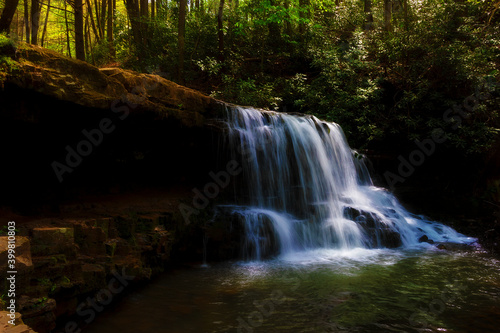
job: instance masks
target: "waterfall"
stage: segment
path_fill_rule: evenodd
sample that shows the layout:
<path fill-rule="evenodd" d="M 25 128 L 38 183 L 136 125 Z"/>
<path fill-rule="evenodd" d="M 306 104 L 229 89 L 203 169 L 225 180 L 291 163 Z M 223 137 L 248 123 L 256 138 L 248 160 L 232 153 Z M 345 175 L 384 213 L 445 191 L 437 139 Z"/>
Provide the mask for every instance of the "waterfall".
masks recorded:
<path fill-rule="evenodd" d="M 337 124 L 322 121 L 313 116 L 297 115 L 258 110 L 251 108 L 236 107 L 228 109 L 225 122 L 228 129 L 229 143 L 233 158 L 241 164 L 243 171 L 239 177 L 235 199 L 231 204 L 219 207 L 217 214 L 229 215 L 238 220 L 244 225 L 243 256 L 247 259 L 261 259 L 271 255 L 288 254 L 298 251 L 320 249 L 389 248 L 417 246 L 419 238 L 425 235 L 434 242 L 470 242 L 471 239 L 459 234 L 451 228 L 406 211 L 394 196 L 387 190 L 374 186 L 360 155 L 349 147 L 341 127 Z"/>

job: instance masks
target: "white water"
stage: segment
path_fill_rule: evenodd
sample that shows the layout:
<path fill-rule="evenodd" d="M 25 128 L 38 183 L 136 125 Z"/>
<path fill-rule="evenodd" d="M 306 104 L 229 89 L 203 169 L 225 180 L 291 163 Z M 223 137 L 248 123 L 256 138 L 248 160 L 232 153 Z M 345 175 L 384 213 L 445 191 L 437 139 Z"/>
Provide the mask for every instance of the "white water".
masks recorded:
<path fill-rule="evenodd" d="M 234 205 L 222 207 L 224 214 L 230 214 L 242 221 L 245 227 L 245 239 L 242 245 L 244 258 L 258 260 L 267 256 L 280 254 L 284 258 L 321 250 L 329 251 L 337 250 L 341 253 L 358 249 L 409 247 L 417 246 L 419 238 L 424 235 L 435 242 L 449 242 L 466 243 L 474 240 L 458 233 L 451 228 L 407 212 L 392 194 L 384 189 L 373 186 L 363 161 L 351 150 L 339 125 L 322 121 L 312 116 L 299 116 L 239 107 L 228 110 L 226 122 L 229 129 L 229 141 L 236 161 L 242 165 L 244 182 L 238 186 L 241 190 Z"/>

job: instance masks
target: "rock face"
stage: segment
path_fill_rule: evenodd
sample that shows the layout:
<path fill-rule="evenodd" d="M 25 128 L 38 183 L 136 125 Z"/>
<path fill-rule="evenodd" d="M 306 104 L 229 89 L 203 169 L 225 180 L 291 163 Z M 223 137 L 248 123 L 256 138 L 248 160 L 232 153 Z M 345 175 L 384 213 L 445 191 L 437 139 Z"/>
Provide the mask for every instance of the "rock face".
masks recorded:
<path fill-rule="evenodd" d="M 14 52 L 5 54 L 14 60 L 0 67 L 0 149 L 4 157 L 0 180 L 0 214 L 5 207 L 16 214 L 18 272 L 17 279 L 19 294 L 18 308 L 27 324 L 40 333 L 50 332 L 55 326 L 56 318 L 60 322 L 67 320 L 85 321 L 81 314 L 93 309 L 97 299 L 103 306 L 128 285 L 147 280 L 176 261 L 202 260 L 202 233 L 199 221 L 210 215 L 209 207 L 202 213 L 191 217 L 191 225 L 186 224 L 178 208 L 180 200 L 192 201 L 192 188 L 206 183 L 210 171 L 217 171 L 219 135 L 210 124 L 227 107 L 224 103 L 185 87 L 180 86 L 157 75 L 143 74 L 117 68 L 101 69 L 36 46 L 18 44 Z M 120 202 L 123 197 L 135 192 L 146 193 L 159 200 L 157 205 L 150 202 L 142 208 L 132 208 L 138 203 L 135 196 L 129 205 Z M 7 237 L 0 237 L 0 265 L 6 264 Z M 118 196 L 118 202 L 101 203 L 100 198 Z M 81 204 L 80 197 L 90 197 L 93 205 Z M 5 291 L 5 278 L 0 284 L 0 295 Z M 165 206 L 162 195 L 169 195 Z"/>
<path fill-rule="evenodd" d="M 6 311 L 0 311 L 0 332 L 7 333 L 37 333 L 24 323 L 22 319 L 22 315 L 19 313 L 15 313 L 15 325 L 9 324 L 9 322 L 7 322 L 11 319 L 7 316 L 10 314 Z"/>
<path fill-rule="evenodd" d="M 36 220 L 18 225 L 18 231 L 16 252 L 17 260 L 16 290 L 17 310 L 22 314 L 24 322 L 38 333 L 47 333 L 56 328 L 56 319 L 60 322 L 75 322 L 78 327 L 89 319 L 84 314 L 96 308 L 104 308 L 124 290 L 137 283 L 147 281 L 177 260 L 184 260 L 178 249 L 186 244 L 185 239 L 192 236 L 196 233 L 184 224 L 182 217 L 167 213 L 160 213 L 143 215 L 134 213 L 130 215 L 116 216 L 111 218 L 53 219 Z M 6 263 L 7 245 L 7 237 L 0 237 L 0 254 L 1 264 Z M 0 292 L 4 295 L 7 286 L 1 285 Z M 201 253 L 195 256 L 201 260 Z M 176 250 L 176 258 L 171 257 Z M 33 332 L 27 329 L 21 332 Z"/>
<path fill-rule="evenodd" d="M 344 208 L 344 215 L 345 217 L 354 221 L 364 229 L 369 237 L 370 246 L 375 247 L 380 247 L 395 248 L 402 245 L 401 237 L 399 233 L 394 230 L 386 223 L 384 221 L 388 217 L 379 216 L 373 213 L 363 211 L 349 206 Z"/>
<path fill-rule="evenodd" d="M 90 108 L 108 110 L 120 103 L 125 103 L 132 112 L 153 112 L 161 117 L 178 119 L 185 126 L 202 126 L 207 118 L 213 117 L 215 113 L 221 109 L 222 103 L 191 89 L 176 84 L 157 75 L 140 74 L 136 72 L 115 68 L 109 68 L 99 69 L 85 62 L 69 58 L 55 52 L 36 46 L 24 44 L 20 44 L 14 57 L 17 63 L 3 81 L 4 86 L 12 85 L 25 90 L 33 90 L 47 96 Z M 20 116 L 18 109 L 10 109 L 12 117 Z M 36 116 L 28 111 L 24 116 L 32 120 L 31 116 Z M 44 116 L 40 112 L 37 116 Z"/>
<path fill-rule="evenodd" d="M 10 55 L 13 59 L 9 66 L 0 67 L 0 149 L 9 161 L 0 175 L 0 181 L 3 185 L 0 201 L 21 210 L 29 210 L 32 204 L 53 205 L 69 195 L 88 192 L 88 188 L 107 191 L 112 188 L 136 186 L 167 185 L 189 182 L 195 184 L 216 167 L 219 134 L 214 131 L 211 121 L 225 110 L 226 104 L 193 90 L 176 84 L 157 75 L 139 73 L 117 68 L 97 68 L 84 62 L 68 58 L 57 53 L 37 46 L 19 44 L 15 53 Z"/>

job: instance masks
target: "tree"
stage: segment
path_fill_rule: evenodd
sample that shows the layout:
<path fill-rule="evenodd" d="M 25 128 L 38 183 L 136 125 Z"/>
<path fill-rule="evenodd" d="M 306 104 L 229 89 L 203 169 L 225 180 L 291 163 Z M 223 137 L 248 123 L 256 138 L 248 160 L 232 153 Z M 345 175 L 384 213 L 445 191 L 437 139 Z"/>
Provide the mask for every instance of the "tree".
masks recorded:
<path fill-rule="evenodd" d="M 223 16 L 224 0 L 220 0 L 217 19 L 218 23 L 218 45 L 219 59 L 222 63 L 224 60 L 224 37 L 223 20 Z"/>
<path fill-rule="evenodd" d="M 9 32 L 11 23 L 18 5 L 19 0 L 6 0 L 5 5 L 0 18 L 0 33 L 4 32 L 8 33 Z"/>
<path fill-rule="evenodd" d="M 44 42 L 47 31 L 47 27 L 48 23 L 50 10 L 51 6 L 50 7 L 51 0 L 48 0 L 47 5 L 47 7 L 45 19 L 43 31 L 42 33 L 41 44 L 42 48 L 44 46 Z"/>
<path fill-rule="evenodd" d="M 186 14 L 187 0 L 180 0 L 179 3 L 178 27 L 178 53 L 179 57 L 178 72 L 178 81 L 183 84 L 184 81 L 184 70 L 185 48 L 185 34 Z"/>
<path fill-rule="evenodd" d="M 392 31 L 392 0 L 384 0 L 384 30 L 387 31 Z"/>
<path fill-rule="evenodd" d="M 116 8 L 116 0 L 108 0 L 108 6 L 107 27 L 107 39 L 109 46 L 110 54 L 110 58 L 114 60 L 116 56 L 114 45 L 113 24 L 114 12 Z"/>
<path fill-rule="evenodd" d="M 305 48 L 305 40 L 306 42 L 305 36 L 307 32 L 307 25 L 309 18 L 309 0 L 299 0 L 299 37 L 303 48 L 304 46 Z"/>
<path fill-rule="evenodd" d="M 126 9 L 130 21 L 132 32 L 133 37 L 136 47 L 142 45 L 142 36 L 140 20 L 140 11 L 139 4 L 138 0 L 125 0 Z"/>
<path fill-rule="evenodd" d="M 83 0 L 74 0 L 74 15 L 75 21 L 74 25 L 75 33 L 75 48 L 76 58 L 80 60 L 85 61 L 85 54 L 84 35 L 83 12 Z"/>
<path fill-rule="evenodd" d="M 31 43 L 35 45 L 39 44 L 38 43 L 38 36 L 39 26 L 41 11 L 40 4 L 39 0 L 32 0 L 31 3 Z"/>
<path fill-rule="evenodd" d="M 364 12 L 366 16 L 365 20 L 364 29 L 366 30 L 370 30 L 373 28 L 373 24 L 374 18 L 373 20 L 372 5 L 372 0 L 364 0 Z"/>
<path fill-rule="evenodd" d="M 24 35 L 26 36 L 25 39 L 26 43 L 29 43 L 31 34 L 30 35 L 31 29 L 30 19 L 29 8 L 29 4 L 28 0 L 24 0 L 24 21 L 26 34 Z"/>

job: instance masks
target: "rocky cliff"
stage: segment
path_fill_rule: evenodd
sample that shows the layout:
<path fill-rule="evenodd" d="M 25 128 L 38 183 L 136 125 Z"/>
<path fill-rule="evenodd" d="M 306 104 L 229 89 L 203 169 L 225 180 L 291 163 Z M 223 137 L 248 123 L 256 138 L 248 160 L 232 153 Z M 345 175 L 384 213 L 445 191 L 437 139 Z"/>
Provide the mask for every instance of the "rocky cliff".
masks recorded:
<path fill-rule="evenodd" d="M 23 44 L 0 45 L 0 148 L 3 153 L 3 167 L 0 173 L 0 226 L 6 226 L 8 221 L 16 221 L 17 291 L 17 310 L 22 314 L 24 322 L 40 333 L 49 332 L 57 326 L 62 331 L 75 331 L 87 324 L 113 300 L 123 296 L 131 286 L 150 279 L 170 265 L 180 262 L 201 261 L 203 257 L 203 225 L 210 216 L 209 207 L 186 220 L 179 210 L 180 203 L 190 204 L 193 199 L 192 188 L 204 184 L 210 171 L 219 171 L 221 158 L 219 131 L 213 131 L 212 120 L 225 110 L 226 104 L 193 90 L 180 86 L 157 75 L 143 74 L 117 68 L 98 68 L 39 47 Z M 8 248 L 6 230 L 0 231 L 0 270 L 6 271 Z M 214 242 L 227 243 L 219 232 Z M 0 285 L 3 294 L 8 288 L 5 278 Z M 18 330 L 29 330 L 19 322 Z"/>

